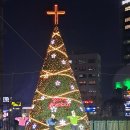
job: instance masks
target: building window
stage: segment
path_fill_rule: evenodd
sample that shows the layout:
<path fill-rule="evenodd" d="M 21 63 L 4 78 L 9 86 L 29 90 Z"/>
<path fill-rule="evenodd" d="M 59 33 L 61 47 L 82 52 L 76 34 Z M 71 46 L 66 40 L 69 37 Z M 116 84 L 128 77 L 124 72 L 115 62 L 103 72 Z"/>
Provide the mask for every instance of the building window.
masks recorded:
<path fill-rule="evenodd" d="M 130 17 L 126 18 L 125 17 L 125 22 L 129 22 L 130 21 Z"/>
<path fill-rule="evenodd" d="M 79 59 L 78 62 L 79 64 L 83 64 L 87 62 L 83 59 Z"/>
<path fill-rule="evenodd" d="M 125 7 L 125 11 L 129 11 L 130 10 L 130 6 L 126 6 L 128 7 Z"/>
<path fill-rule="evenodd" d="M 96 85 L 96 81 L 95 80 L 91 80 L 87 82 L 89 83 L 87 84 L 92 85 Z"/>
<path fill-rule="evenodd" d="M 86 85 L 86 81 L 79 81 L 79 85 Z"/>
<path fill-rule="evenodd" d="M 96 69 L 96 67 L 90 66 L 88 67 L 88 71 L 95 71 Z"/>
<path fill-rule="evenodd" d="M 86 74 L 79 74 L 79 78 L 86 78 Z"/>
<path fill-rule="evenodd" d="M 69 63 L 72 64 L 72 60 L 69 60 Z"/>
<path fill-rule="evenodd" d="M 126 25 L 125 28 L 125 30 L 130 29 L 130 25 Z"/>
<path fill-rule="evenodd" d="M 79 71 L 85 71 L 86 69 L 86 67 L 84 66 L 80 67 L 79 66 Z"/>
<path fill-rule="evenodd" d="M 96 61 L 96 59 L 88 59 L 88 63 L 95 63 Z"/>
<path fill-rule="evenodd" d="M 96 74 L 88 74 L 88 77 L 91 78 L 97 77 L 96 76 Z"/>

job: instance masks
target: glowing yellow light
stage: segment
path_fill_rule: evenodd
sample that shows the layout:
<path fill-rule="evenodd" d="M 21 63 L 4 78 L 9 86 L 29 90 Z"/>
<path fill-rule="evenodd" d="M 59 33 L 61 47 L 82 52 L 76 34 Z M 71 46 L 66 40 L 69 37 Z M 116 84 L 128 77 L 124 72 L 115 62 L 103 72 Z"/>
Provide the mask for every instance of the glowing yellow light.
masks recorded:
<path fill-rule="evenodd" d="M 126 6 L 128 7 L 125 7 L 125 11 L 129 11 L 130 10 L 130 6 Z"/>
<path fill-rule="evenodd" d="M 58 36 L 61 37 L 59 31 L 57 32 L 53 32 L 52 37 L 53 39 L 54 36 Z"/>
<path fill-rule="evenodd" d="M 68 75 L 69 74 L 65 74 L 63 73 L 71 70 L 71 68 L 67 68 L 69 69 L 65 69 L 61 71 L 55 72 L 57 73 L 52 73 L 48 71 L 43 70 L 41 71 L 46 73 L 47 74 L 42 74 L 41 73 L 40 78 L 44 77 L 44 78 L 48 78 L 50 76 L 60 75 L 69 77 L 72 78 L 75 82 L 75 80 L 74 76 Z M 47 76 L 48 77 L 46 77 L 46 76 Z"/>
<path fill-rule="evenodd" d="M 66 53 L 62 51 L 57 48 L 50 46 L 52 49 L 53 50 L 48 50 L 49 53 L 51 51 L 54 50 L 52 51 L 56 50 L 64 55 L 68 58 L 67 54 Z"/>

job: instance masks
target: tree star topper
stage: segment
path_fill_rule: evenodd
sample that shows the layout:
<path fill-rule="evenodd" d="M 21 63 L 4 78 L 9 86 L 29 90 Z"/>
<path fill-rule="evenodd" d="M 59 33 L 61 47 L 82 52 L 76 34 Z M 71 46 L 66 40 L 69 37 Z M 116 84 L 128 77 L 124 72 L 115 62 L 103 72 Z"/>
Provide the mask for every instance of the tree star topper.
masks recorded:
<path fill-rule="evenodd" d="M 54 11 L 47 11 L 47 14 L 50 15 L 54 15 L 55 17 L 54 16 L 54 21 L 55 25 L 58 25 L 58 19 L 59 15 L 64 15 L 65 13 L 65 11 L 58 11 L 58 5 L 56 3 L 54 6 Z"/>

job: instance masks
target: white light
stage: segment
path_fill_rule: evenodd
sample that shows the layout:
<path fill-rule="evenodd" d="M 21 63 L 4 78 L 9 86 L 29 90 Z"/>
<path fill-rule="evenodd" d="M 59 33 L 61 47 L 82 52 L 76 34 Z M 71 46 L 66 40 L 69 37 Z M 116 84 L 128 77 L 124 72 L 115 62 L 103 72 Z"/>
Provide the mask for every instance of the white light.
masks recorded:
<path fill-rule="evenodd" d="M 69 63 L 72 64 L 72 60 L 69 60 Z"/>
<path fill-rule="evenodd" d="M 54 107 L 49 108 L 51 109 L 51 112 L 57 112 L 57 108 L 53 106 Z"/>
<path fill-rule="evenodd" d="M 32 128 L 35 129 L 37 125 L 35 123 L 34 125 L 33 123 Z"/>
<path fill-rule="evenodd" d="M 124 0 L 123 2 L 122 0 L 122 5 L 126 4 L 130 2 L 130 0 Z"/>
<path fill-rule="evenodd" d="M 72 85 L 70 86 L 71 90 L 74 90 L 75 89 L 74 85 Z"/>
<path fill-rule="evenodd" d="M 60 86 L 61 84 L 61 82 L 57 80 L 55 83 L 56 86 Z"/>
<path fill-rule="evenodd" d="M 66 62 L 67 61 L 63 60 L 61 61 L 64 66 L 66 63 Z"/>
<path fill-rule="evenodd" d="M 54 59 L 56 56 L 56 54 L 55 53 L 50 56 Z"/>
<path fill-rule="evenodd" d="M 63 119 L 59 121 L 60 125 L 64 126 L 65 124 L 66 126 L 66 121 Z"/>
<path fill-rule="evenodd" d="M 81 123 L 79 126 L 79 130 L 84 130 L 84 127 Z"/>
<path fill-rule="evenodd" d="M 55 42 L 54 38 L 52 41 L 51 39 L 51 41 L 52 46 Z"/>
<path fill-rule="evenodd" d="M 80 107 L 80 110 L 83 112 L 84 111 L 82 107 Z"/>
<path fill-rule="evenodd" d="M 41 96 L 41 100 L 44 100 L 45 98 L 45 96 Z"/>
<path fill-rule="evenodd" d="M 69 99 L 66 100 L 69 105 L 71 103 L 71 99 L 67 98 Z"/>

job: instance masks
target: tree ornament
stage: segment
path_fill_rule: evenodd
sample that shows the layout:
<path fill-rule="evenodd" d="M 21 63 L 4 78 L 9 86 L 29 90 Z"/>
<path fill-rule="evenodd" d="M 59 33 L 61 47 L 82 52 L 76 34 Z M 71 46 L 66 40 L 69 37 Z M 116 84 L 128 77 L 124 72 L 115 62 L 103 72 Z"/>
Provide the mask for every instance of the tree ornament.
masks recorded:
<path fill-rule="evenodd" d="M 54 59 L 56 58 L 56 54 L 55 53 L 50 56 Z"/>

